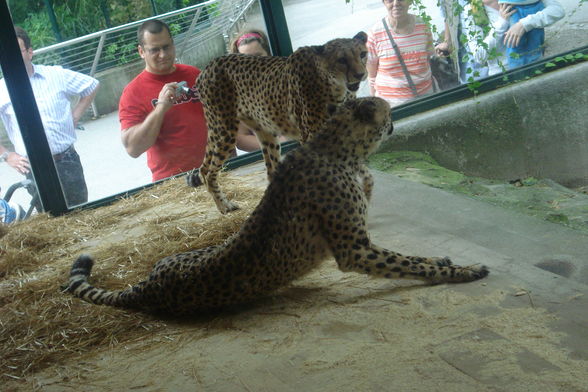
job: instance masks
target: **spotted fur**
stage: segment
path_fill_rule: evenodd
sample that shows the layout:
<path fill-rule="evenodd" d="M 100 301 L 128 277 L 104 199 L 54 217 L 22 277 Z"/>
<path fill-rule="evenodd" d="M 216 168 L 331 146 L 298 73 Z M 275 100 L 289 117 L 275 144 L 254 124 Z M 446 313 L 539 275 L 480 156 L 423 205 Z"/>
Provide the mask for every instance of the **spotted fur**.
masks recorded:
<path fill-rule="evenodd" d="M 358 179 L 365 159 L 379 144 L 382 138 L 392 134 L 390 107 L 381 98 L 362 98 L 349 100 L 339 107 L 321 131 L 311 136 L 308 143 L 289 153 L 279 165 L 260 203 L 238 233 L 221 245 L 170 256 L 159 261 L 147 279 L 125 290 L 110 291 L 93 287 L 87 282 L 93 262 L 88 256 L 82 256 L 74 262 L 67 289 L 76 296 L 92 303 L 183 315 L 245 301 L 268 294 L 302 276 L 332 255 L 342 271 L 356 272 L 377 277 L 417 279 L 432 283 L 467 282 L 485 277 L 489 273 L 485 266 L 460 267 L 452 264 L 448 258 L 435 258 L 407 256 L 373 245 L 369 238 L 366 221 L 367 203 L 363 182 Z"/>
<path fill-rule="evenodd" d="M 228 200 L 217 184 L 218 172 L 233 151 L 236 141 L 238 122 L 242 121 L 254 130 L 261 145 L 268 174 L 270 179 L 280 157 L 280 145 L 276 139 L 280 135 L 305 142 L 313 131 L 320 128 L 326 119 L 328 104 L 339 104 L 349 97 L 354 97 L 360 83 L 366 76 L 366 34 L 361 32 L 351 39 L 335 39 L 323 45 L 302 47 L 286 58 L 251 56 L 232 54 L 215 59 L 205 69 L 198 79 L 197 85 L 204 107 L 208 130 L 208 141 L 204 161 L 198 172 L 188 174 L 187 181 L 190 186 L 206 185 L 220 212 L 225 213 L 238 208 L 236 204 Z"/>

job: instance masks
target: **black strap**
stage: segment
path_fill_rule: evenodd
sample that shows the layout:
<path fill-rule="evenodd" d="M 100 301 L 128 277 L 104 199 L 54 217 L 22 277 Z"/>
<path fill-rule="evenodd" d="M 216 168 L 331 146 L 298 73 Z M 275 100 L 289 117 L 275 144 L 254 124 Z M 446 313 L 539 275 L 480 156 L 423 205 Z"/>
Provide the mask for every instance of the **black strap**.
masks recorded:
<path fill-rule="evenodd" d="M 402 68 L 406 78 L 414 96 L 417 97 L 418 95 L 416 87 L 409 73 L 400 51 L 390 32 L 390 31 L 386 22 L 385 16 L 382 20 L 382 22 L 388 35 L 390 41 Z"/>

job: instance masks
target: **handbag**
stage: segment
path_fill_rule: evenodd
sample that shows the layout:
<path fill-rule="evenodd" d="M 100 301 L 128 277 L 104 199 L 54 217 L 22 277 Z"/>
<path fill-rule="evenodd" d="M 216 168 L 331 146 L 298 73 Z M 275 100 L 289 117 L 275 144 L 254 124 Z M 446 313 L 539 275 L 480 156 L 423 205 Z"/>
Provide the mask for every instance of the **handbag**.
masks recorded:
<path fill-rule="evenodd" d="M 432 73 L 434 80 L 437 84 L 440 90 L 444 90 L 460 85 L 459 79 L 454 62 L 450 58 L 434 55 L 429 58 Z"/>
<path fill-rule="evenodd" d="M 382 18 L 382 22 L 387 33 L 389 39 L 395 52 L 397 57 L 399 60 L 401 66 L 412 92 L 415 97 L 418 97 L 417 89 L 409 73 L 403 58 L 399 49 L 396 43 L 391 34 L 386 21 L 386 17 Z"/>
<path fill-rule="evenodd" d="M 436 92 L 450 88 L 459 85 L 459 79 L 453 63 L 447 58 L 434 55 L 429 58 L 429 61 L 432 75 L 434 91 Z M 405 64 L 399 48 L 394 40 L 386 22 L 386 17 L 382 18 L 382 22 L 387 33 L 389 39 L 395 52 L 408 83 L 414 96 L 418 98 L 418 93 L 415 85 Z"/>

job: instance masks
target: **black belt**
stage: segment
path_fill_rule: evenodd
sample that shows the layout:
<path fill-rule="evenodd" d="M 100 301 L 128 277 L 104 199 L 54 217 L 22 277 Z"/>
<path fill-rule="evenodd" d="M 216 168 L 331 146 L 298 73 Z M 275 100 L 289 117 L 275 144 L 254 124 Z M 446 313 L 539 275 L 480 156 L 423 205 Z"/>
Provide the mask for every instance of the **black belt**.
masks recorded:
<path fill-rule="evenodd" d="M 74 152 L 75 150 L 72 144 L 67 149 L 60 153 L 53 155 L 53 160 L 57 162 L 57 161 L 61 161 L 64 157 L 70 153 Z"/>

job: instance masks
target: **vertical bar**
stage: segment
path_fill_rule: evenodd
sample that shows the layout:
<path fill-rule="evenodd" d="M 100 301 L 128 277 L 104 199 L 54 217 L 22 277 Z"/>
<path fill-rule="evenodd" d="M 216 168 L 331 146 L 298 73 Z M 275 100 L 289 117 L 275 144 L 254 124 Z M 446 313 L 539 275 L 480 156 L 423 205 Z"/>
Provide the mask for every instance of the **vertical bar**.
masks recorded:
<path fill-rule="evenodd" d="M 264 18 L 273 55 L 284 56 L 290 55 L 293 51 L 285 16 L 283 6 L 281 0 L 260 0 L 261 6 L 264 16 Z"/>
<path fill-rule="evenodd" d="M 181 59 L 191 35 L 194 29 L 202 11 L 203 7 L 199 7 L 196 11 L 189 27 L 187 31 L 185 32 L 183 41 L 179 51 L 179 55 L 177 57 Z"/>
<path fill-rule="evenodd" d="M 54 215 L 60 215 L 68 211 L 67 205 L 61 187 L 35 99 L 20 51 L 9 9 L 5 0 L 0 0 L 0 54 L 0 63 L 9 95 L 16 115 L 21 133 L 24 141 L 32 171 L 44 210 Z"/>
<path fill-rule="evenodd" d="M 44 1 L 50 21 L 55 37 L 59 43 L 63 41 L 57 22 L 53 7 L 52 1 L 50 0 L 44 0 Z"/>
<path fill-rule="evenodd" d="M 158 14 L 157 8 L 155 3 L 154 0 L 150 0 L 150 3 L 152 8 L 152 12 L 153 16 L 157 16 Z"/>
<path fill-rule="evenodd" d="M 93 77 L 95 75 L 98 63 L 100 59 L 103 49 L 106 35 L 107 34 L 103 33 L 100 35 L 100 39 L 99 42 L 89 75 Z M 93 110 L 94 117 L 98 117 L 99 114 L 97 108 L 95 101 L 93 100 L 91 104 L 92 112 Z"/>
<path fill-rule="evenodd" d="M 105 19 L 105 23 L 107 28 L 111 28 L 112 26 L 110 15 L 107 4 L 107 0 L 100 0 L 100 8 L 102 12 Z"/>

